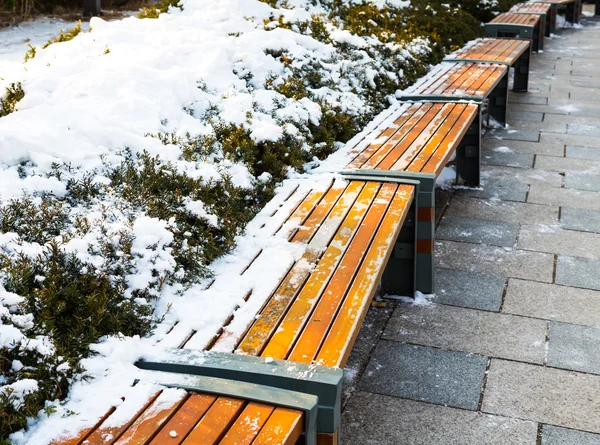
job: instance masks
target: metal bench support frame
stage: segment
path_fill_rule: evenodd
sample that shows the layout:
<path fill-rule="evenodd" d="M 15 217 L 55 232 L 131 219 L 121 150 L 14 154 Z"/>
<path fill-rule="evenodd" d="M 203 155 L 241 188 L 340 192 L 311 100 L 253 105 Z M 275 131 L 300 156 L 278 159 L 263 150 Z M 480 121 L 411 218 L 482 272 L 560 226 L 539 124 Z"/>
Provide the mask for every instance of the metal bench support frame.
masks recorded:
<path fill-rule="evenodd" d="M 533 50 L 536 51 L 543 50 L 544 44 L 544 36 L 543 27 L 539 26 L 542 23 L 541 20 L 535 25 L 527 25 L 508 23 L 485 23 L 485 35 L 491 37 L 513 37 L 531 39 L 532 41 Z"/>

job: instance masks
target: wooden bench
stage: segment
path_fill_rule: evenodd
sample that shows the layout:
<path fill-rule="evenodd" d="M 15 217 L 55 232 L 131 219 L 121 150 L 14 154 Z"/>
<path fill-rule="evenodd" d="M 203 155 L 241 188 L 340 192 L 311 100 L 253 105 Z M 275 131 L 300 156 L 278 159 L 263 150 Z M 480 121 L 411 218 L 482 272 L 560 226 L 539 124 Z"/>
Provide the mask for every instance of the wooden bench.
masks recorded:
<path fill-rule="evenodd" d="M 417 216 L 417 268 L 419 272 L 417 289 L 425 293 L 434 293 L 433 283 L 435 278 L 434 251 L 435 216 L 435 182 L 450 159 L 456 155 L 456 170 L 457 180 L 472 186 L 477 186 L 480 182 L 481 107 L 477 104 L 458 101 L 453 103 L 421 103 L 401 106 L 392 120 L 376 129 L 374 141 L 365 147 L 358 147 L 350 153 L 353 159 L 346 168 L 353 174 L 363 176 L 367 174 L 388 176 L 392 174 L 401 177 L 420 181 Z"/>
<path fill-rule="evenodd" d="M 554 32 L 556 25 L 556 19 L 558 12 L 558 8 L 564 8 L 566 13 L 566 21 L 572 23 L 580 23 L 580 19 L 582 14 L 582 0 L 535 0 L 529 3 L 543 3 L 551 5 L 551 12 L 553 17 L 553 21 L 552 32 Z"/>
<path fill-rule="evenodd" d="M 545 24 L 545 36 L 548 37 L 554 32 L 556 24 L 556 11 L 552 12 L 553 10 L 552 5 L 547 3 L 520 3 L 512 7 L 509 12 L 514 13 L 539 14 L 542 18 L 542 20 Z"/>
<path fill-rule="evenodd" d="M 494 119 L 500 123 L 505 125 L 508 102 L 508 65 L 496 63 L 476 62 L 443 62 L 432 69 L 429 75 L 405 91 L 395 94 L 400 102 L 417 102 L 421 103 L 430 102 L 454 102 L 458 101 L 477 102 L 483 104 L 487 110 L 487 116 Z"/>
<path fill-rule="evenodd" d="M 531 46 L 531 42 L 527 40 L 491 38 L 482 38 L 471 42 L 463 48 L 448 56 L 443 60 L 449 62 L 499 63 L 512 67 L 514 71 L 513 91 L 528 91 L 528 86 Z"/>
<path fill-rule="evenodd" d="M 217 335 L 208 339 L 192 331 L 185 333 L 175 328 L 164 341 L 167 345 L 184 338 L 178 348 L 212 351 L 231 357 L 231 353 L 286 361 L 292 367 L 314 363 L 326 367 L 341 368 L 345 365 L 370 303 L 380 284 L 385 291 L 410 295 L 414 293 L 418 272 L 416 268 L 416 229 L 415 222 L 418 181 L 392 178 L 388 180 L 374 178 L 368 181 L 335 179 L 326 186 L 296 194 L 281 211 L 293 211 L 273 233 L 287 232 L 291 243 L 305 245 L 304 252 L 278 280 L 266 301 L 255 302 L 252 290 L 240 289 L 240 300 L 245 299 L 246 303 L 236 310 Z M 238 392 L 244 397 L 234 397 L 229 393 L 218 390 L 212 395 L 207 394 L 216 385 L 198 386 L 178 382 L 173 376 L 175 386 L 199 391 L 186 396 L 187 402 L 173 403 L 167 412 L 151 408 L 153 401 L 125 424 L 110 428 L 111 439 L 101 443 L 254 443 L 294 443 L 302 432 L 306 432 L 307 412 L 281 405 L 281 397 L 271 397 L 272 403 L 266 403 L 265 398 L 254 399 L 254 391 Z M 341 386 L 336 400 L 338 412 L 328 421 L 319 419 L 319 443 L 337 443 Z M 61 444 L 88 443 L 83 441 L 107 436 L 110 415 L 94 428 L 82 433 L 83 437 L 65 440 Z M 260 252 L 240 274 L 251 274 L 253 266 L 269 260 L 268 253 Z M 146 362 L 139 365 L 144 369 L 164 370 L 164 364 L 150 364 Z M 246 307 L 260 307 L 257 317 L 247 318 Z M 178 441 L 166 436 L 173 430 L 183 432 Z M 261 428 L 247 429 L 248 419 L 252 419 Z M 232 383 L 228 381 L 222 389 L 230 389 Z M 186 427 L 176 427 L 182 418 Z M 315 443 L 316 437 L 306 439 L 307 443 Z M 173 367 L 177 374 L 182 368 Z M 312 364 L 311 372 L 318 373 Z M 185 403 L 193 404 L 188 410 Z"/>
<path fill-rule="evenodd" d="M 510 12 L 499 15 L 485 25 L 485 35 L 491 37 L 503 37 L 532 39 L 532 47 L 534 51 L 539 51 L 543 50 L 544 45 L 545 23 L 538 14 L 515 13 Z"/>

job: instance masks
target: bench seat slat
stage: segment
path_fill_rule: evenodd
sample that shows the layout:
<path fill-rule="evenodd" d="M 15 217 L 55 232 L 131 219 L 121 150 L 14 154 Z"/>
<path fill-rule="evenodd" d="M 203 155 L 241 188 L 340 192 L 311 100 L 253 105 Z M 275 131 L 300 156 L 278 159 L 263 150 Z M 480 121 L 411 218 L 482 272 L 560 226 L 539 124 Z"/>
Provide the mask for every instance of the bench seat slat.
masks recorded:
<path fill-rule="evenodd" d="M 348 164 L 348 168 L 360 168 L 376 151 L 392 146 L 395 142 L 403 137 L 402 131 L 395 131 L 399 128 L 404 129 L 404 133 L 410 131 L 407 123 L 412 122 L 416 123 L 423 114 L 424 111 L 418 107 L 409 107 L 394 123 L 397 128 L 388 127 L 380 133 L 380 135 L 375 141 L 371 143 L 362 151 L 356 153 L 354 159 Z M 379 142 L 379 139 L 386 138 L 384 142 Z"/>
<path fill-rule="evenodd" d="M 246 404 L 244 400 L 228 397 L 221 396 L 216 400 L 189 434 L 183 442 L 183 445 L 213 445 L 218 443 L 226 433 L 235 420 L 243 410 Z"/>
<path fill-rule="evenodd" d="M 353 345 L 369 305 L 373 297 L 384 270 L 385 265 L 391 254 L 395 242 L 409 209 L 409 204 L 414 198 L 414 186 L 400 185 L 390 206 L 364 259 L 340 310 L 317 356 L 317 363 L 327 366 L 343 367 L 347 360 L 352 345 Z"/>
<path fill-rule="evenodd" d="M 512 66 L 524 52 L 529 50 L 530 44 L 528 40 L 498 38 L 483 38 L 478 41 L 474 45 L 463 50 L 459 50 L 453 57 L 457 58 L 472 59 L 478 59 L 494 61 L 494 60 L 504 62 Z"/>
<path fill-rule="evenodd" d="M 293 345 L 308 316 L 319 299 L 341 260 L 346 254 L 349 244 L 363 221 L 368 210 L 376 197 L 381 184 L 372 182 L 365 185 L 355 203 L 346 216 L 340 228 L 300 292 L 294 300 L 278 328 L 266 345 L 261 354 L 264 357 L 269 357 L 279 359 L 284 359 Z"/>
<path fill-rule="evenodd" d="M 186 393 L 183 390 L 175 399 L 164 390 L 159 397 L 150 405 L 124 433 L 115 443 L 117 445 L 146 445 L 149 441 L 170 417 L 183 404 L 187 397 Z"/>
<path fill-rule="evenodd" d="M 478 64 L 457 64 L 453 70 L 454 71 L 451 77 L 438 88 L 431 93 L 434 94 L 442 95 L 446 94 L 453 95 L 457 89 L 463 89 L 460 87 L 472 77 L 477 78 L 477 73 L 479 70 Z"/>
<path fill-rule="evenodd" d="M 371 243 L 379 225 L 395 194 L 398 186 L 394 184 L 387 183 L 382 185 L 375 201 L 371 207 L 335 273 L 324 292 L 316 307 L 289 356 L 287 360 L 306 363 L 310 363 L 315 357 L 332 323 L 342 301 L 352 283 L 352 279 L 356 273 Z"/>
<path fill-rule="evenodd" d="M 69 437 L 65 437 L 52 441 L 50 445 L 78 445 L 82 443 L 86 437 L 99 427 L 116 409 L 113 405 L 96 424 L 90 427 L 85 428 L 78 432 L 75 436 Z"/>
<path fill-rule="evenodd" d="M 441 104 L 442 106 L 439 112 L 430 123 L 428 127 L 423 131 L 419 135 L 413 142 L 392 165 L 389 169 L 396 171 L 406 169 L 418 155 L 427 144 L 440 133 L 447 121 L 449 116 L 455 107 L 455 104 Z"/>
<path fill-rule="evenodd" d="M 378 169 L 389 170 L 398 159 L 430 124 L 438 113 L 443 108 L 443 104 L 437 103 L 430 106 L 427 111 L 414 127 L 410 129 L 406 136 L 387 152 L 376 153 L 368 162 L 364 164 L 362 168 L 369 169 Z"/>
<path fill-rule="evenodd" d="M 255 402 L 250 402 L 236 420 L 219 444 L 222 445 L 250 445 L 258 435 L 274 411 L 276 406 Z"/>
<path fill-rule="evenodd" d="M 304 426 L 304 417 L 302 412 L 287 408 L 277 407 L 254 441 L 253 445 L 295 445 L 302 433 Z"/>
<path fill-rule="evenodd" d="M 479 111 L 476 105 L 466 105 L 459 119 L 444 139 L 439 147 L 432 155 L 420 171 L 424 173 L 430 173 L 439 176 L 445 166 L 450 159 L 454 151 L 448 148 L 454 146 L 461 140 L 468 130 L 470 126 L 477 116 Z M 420 164 L 415 164 L 415 167 L 409 166 L 408 171 L 418 171 Z"/>
<path fill-rule="evenodd" d="M 173 445 L 178 445 L 183 441 L 213 404 L 218 397 L 214 395 L 196 393 L 191 395 L 168 421 L 148 445 L 162 445 L 166 444 Z M 171 436 L 171 431 L 175 431 L 176 437 Z"/>
<path fill-rule="evenodd" d="M 315 235 L 308 245 L 306 250 L 302 257 L 292 268 L 274 295 L 269 300 L 259 317 L 253 324 L 248 333 L 238 347 L 237 352 L 250 355 L 259 355 L 270 338 L 294 298 L 303 286 L 311 272 L 312 267 L 319 259 L 325 250 L 364 186 L 364 182 L 352 181 L 348 186 L 323 223 L 317 226 Z"/>
<path fill-rule="evenodd" d="M 134 423 L 141 414 L 157 399 L 161 392 L 159 391 L 149 397 L 143 406 L 137 412 L 134 416 L 124 423 L 117 425 L 112 425 L 111 421 L 111 417 L 116 415 L 120 408 L 123 407 L 127 400 L 123 404 L 118 407 L 112 415 L 108 417 L 100 427 L 94 430 L 92 434 L 84 441 L 85 445 L 105 445 L 112 444 L 128 429 L 130 425 Z"/>
<path fill-rule="evenodd" d="M 449 148 L 454 139 L 447 137 L 455 127 L 459 127 L 461 124 L 460 120 L 463 112 L 468 104 L 455 104 L 443 123 L 423 148 L 406 168 L 407 171 L 420 172 L 435 153 L 443 153 L 448 151 L 452 152 Z"/>

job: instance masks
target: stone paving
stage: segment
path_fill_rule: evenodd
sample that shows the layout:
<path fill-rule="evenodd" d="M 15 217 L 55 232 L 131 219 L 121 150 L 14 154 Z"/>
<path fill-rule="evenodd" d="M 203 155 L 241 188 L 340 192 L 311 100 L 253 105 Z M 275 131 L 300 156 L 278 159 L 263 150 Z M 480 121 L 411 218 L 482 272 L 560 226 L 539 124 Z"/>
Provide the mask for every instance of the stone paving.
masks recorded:
<path fill-rule="evenodd" d="M 488 131 L 484 138 L 482 160 L 483 189 L 439 194 L 436 254 L 438 268 L 437 291 L 430 304 L 417 305 L 391 301 L 384 307 L 371 308 L 348 364 L 342 421 L 342 444 L 471 445 L 600 445 L 600 44 L 600 20 L 584 19 L 584 29 L 563 29 L 547 43 L 545 53 L 533 55 L 529 94 L 510 94 L 509 129 Z"/>

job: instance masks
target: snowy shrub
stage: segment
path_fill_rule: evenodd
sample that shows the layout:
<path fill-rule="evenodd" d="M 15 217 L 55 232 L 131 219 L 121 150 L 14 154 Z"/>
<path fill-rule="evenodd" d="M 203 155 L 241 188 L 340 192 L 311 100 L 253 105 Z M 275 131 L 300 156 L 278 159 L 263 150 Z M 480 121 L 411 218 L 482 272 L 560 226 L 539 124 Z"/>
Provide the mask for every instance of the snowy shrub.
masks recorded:
<path fill-rule="evenodd" d="M 179 7 L 179 0 L 161 0 L 156 4 L 152 6 L 147 8 L 143 8 L 138 14 L 138 18 L 144 19 L 145 18 L 151 18 L 156 19 L 162 13 L 167 13 L 170 7 Z"/>
<path fill-rule="evenodd" d="M 4 98 L 0 98 L 0 118 L 8 115 L 16 110 L 16 105 L 25 95 L 21 85 L 21 83 L 12 83 L 11 85 L 5 88 L 5 94 Z"/>
<path fill-rule="evenodd" d="M 69 30 L 65 31 L 61 29 L 59 36 L 53 39 L 48 40 L 48 42 L 41 48 L 45 49 L 51 45 L 55 43 L 66 42 L 71 40 L 77 36 L 82 30 L 81 26 L 81 22 L 80 20 L 76 26 Z M 35 51 L 34 54 L 35 56 Z"/>
<path fill-rule="evenodd" d="M 28 44 L 29 48 L 29 49 L 26 53 L 24 59 L 24 63 L 28 62 L 27 61 L 32 59 L 35 58 L 36 52 L 37 52 L 37 48 L 36 47 L 31 45 L 32 44 Z"/>

